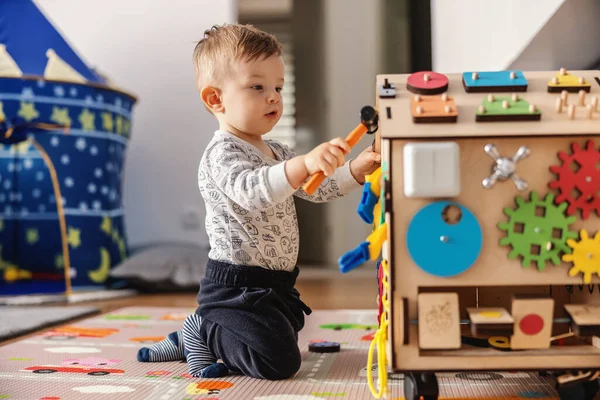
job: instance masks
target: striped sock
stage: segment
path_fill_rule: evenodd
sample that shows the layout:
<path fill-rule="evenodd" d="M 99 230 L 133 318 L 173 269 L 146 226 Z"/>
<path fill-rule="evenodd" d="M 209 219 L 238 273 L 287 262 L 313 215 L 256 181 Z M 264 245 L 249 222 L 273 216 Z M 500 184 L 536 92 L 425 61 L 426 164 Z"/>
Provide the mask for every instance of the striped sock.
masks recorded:
<path fill-rule="evenodd" d="M 156 343 L 149 348 L 143 348 L 138 351 L 137 359 L 141 362 L 154 362 L 177 361 L 185 359 L 184 350 L 183 335 L 181 330 L 173 332 L 160 342 Z"/>
<path fill-rule="evenodd" d="M 217 360 L 200 337 L 201 317 L 195 313 L 186 318 L 183 328 L 183 334 L 185 346 L 185 355 L 188 365 L 190 375 L 194 377 L 202 377 L 211 378 L 225 376 L 229 372 L 223 363 L 217 363 Z"/>

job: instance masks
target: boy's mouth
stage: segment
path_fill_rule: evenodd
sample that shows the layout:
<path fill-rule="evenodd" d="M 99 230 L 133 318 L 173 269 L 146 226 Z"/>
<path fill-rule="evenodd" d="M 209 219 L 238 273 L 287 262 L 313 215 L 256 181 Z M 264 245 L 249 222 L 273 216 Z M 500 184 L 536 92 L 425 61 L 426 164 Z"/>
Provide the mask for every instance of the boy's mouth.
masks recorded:
<path fill-rule="evenodd" d="M 278 111 L 273 111 L 264 115 L 268 118 L 269 118 L 273 119 L 277 117 L 278 113 Z"/>

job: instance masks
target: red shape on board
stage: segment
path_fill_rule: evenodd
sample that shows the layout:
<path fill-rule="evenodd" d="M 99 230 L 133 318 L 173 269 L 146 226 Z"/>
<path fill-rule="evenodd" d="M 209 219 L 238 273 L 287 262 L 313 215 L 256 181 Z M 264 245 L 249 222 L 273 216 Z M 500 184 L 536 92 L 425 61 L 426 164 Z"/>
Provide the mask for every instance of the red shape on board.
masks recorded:
<path fill-rule="evenodd" d="M 448 85 L 449 81 L 445 75 L 438 73 L 430 71 L 421 71 L 411 74 L 407 79 L 407 84 L 415 88 L 420 89 L 438 89 Z M 424 78 L 425 74 L 429 74 L 430 80 L 426 81 Z"/>
<path fill-rule="evenodd" d="M 520 320 L 519 325 L 520 330 L 525 334 L 530 335 L 534 335 L 538 333 L 542 330 L 544 325 L 544 319 L 537 314 L 528 314 Z"/>

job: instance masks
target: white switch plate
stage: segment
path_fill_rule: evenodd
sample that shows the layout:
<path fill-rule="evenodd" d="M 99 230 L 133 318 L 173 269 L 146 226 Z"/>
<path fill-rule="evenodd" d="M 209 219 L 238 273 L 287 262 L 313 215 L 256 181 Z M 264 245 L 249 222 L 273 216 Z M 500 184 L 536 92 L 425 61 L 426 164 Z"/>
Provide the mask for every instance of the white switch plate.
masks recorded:
<path fill-rule="evenodd" d="M 405 144 L 403 151 L 404 167 L 404 194 L 410 198 L 451 197 L 458 196 L 460 192 L 460 167 L 459 146 L 454 142 L 414 142 Z"/>

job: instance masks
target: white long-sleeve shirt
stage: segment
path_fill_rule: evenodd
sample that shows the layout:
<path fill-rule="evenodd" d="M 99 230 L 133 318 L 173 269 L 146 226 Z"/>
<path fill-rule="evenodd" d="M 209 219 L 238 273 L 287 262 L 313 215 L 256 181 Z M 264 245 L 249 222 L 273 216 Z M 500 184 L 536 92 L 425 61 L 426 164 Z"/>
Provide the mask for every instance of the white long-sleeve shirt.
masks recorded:
<path fill-rule="evenodd" d="M 226 131 L 217 130 L 201 158 L 198 174 L 198 185 L 206 207 L 205 225 L 211 248 L 209 255 L 211 259 L 242 265 L 263 267 L 268 269 L 292 271 L 297 263 L 299 245 L 297 217 L 293 195 L 314 202 L 325 202 L 342 197 L 354 189 L 361 186 L 350 173 L 349 162 L 337 169 L 332 177 L 326 178 L 314 194 L 310 196 L 300 188 L 295 190 L 287 179 L 284 169 L 285 161 L 296 156 L 288 146 L 273 140 L 265 140 L 278 159 L 271 158 L 249 143 Z"/>

